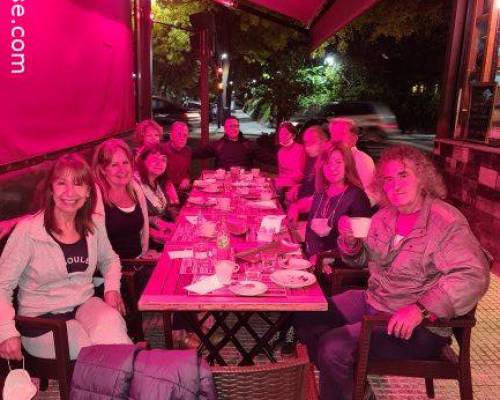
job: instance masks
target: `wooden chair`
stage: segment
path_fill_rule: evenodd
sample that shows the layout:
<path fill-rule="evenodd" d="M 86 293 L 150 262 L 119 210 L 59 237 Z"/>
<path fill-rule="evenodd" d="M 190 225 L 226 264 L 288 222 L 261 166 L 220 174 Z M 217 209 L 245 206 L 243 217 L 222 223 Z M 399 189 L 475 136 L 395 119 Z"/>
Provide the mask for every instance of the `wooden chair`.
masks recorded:
<path fill-rule="evenodd" d="M 16 316 L 15 319 L 17 328 L 22 335 L 23 330 L 31 328 L 46 328 L 53 332 L 54 337 L 55 359 L 45 359 L 32 356 L 23 349 L 23 354 L 25 358 L 25 367 L 32 377 L 40 378 L 40 390 L 45 391 L 48 387 L 48 380 L 53 379 L 58 381 L 61 400 L 69 400 L 71 379 L 75 362 L 70 360 L 66 322 L 61 320 Z M 136 341 L 144 341 L 141 313 L 137 309 L 137 300 L 134 301 L 129 299 L 126 303 L 129 315 L 126 319 L 130 336 Z M 135 274 L 131 271 L 124 270 L 123 275 L 123 282 L 133 299 L 139 299 L 134 291 L 136 287 Z M 0 400 L 1 400 L 1 390 L 5 376 L 9 373 L 7 361 L 0 359 Z"/>
<path fill-rule="evenodd" d="M 473 400 L 470 360 L 470 349 L 471 331 L 476 322 L 474 309 L 466 315 L 446 321 L 438 321 L 434 322 L 424 321 L 422 325 L 433 327 L 447 327 L 451 328 L 458 344 L 458 355 L 450 345 L 446 345 L 439 356 L 434 359 L 424 360 L 399 360 L 369 359 L 371 333 L 375 327 L 386 326 L 390 318 L 387 314 L 371 316 L 365 316 L 362 325 L 359 341 L 358 358 L 355 373 L 354 391 L 353 400 L 362 400 L 364 394 L 367 374 L 404 376 L 409 377 L 421 377 L 425 379 L 426 393 L 429 398 L 434 398 L 434 390 L 433 379 L 458 379 L 461 400 Z"/>
<path fill-rule="evenodd" d="M 327 296 L 337 294 L 349 289 L 358 288 L 366 288 L 369 275 L 368 268 L 358 268 L 350 267 L 341 262 L 340 256 L 337 251 L 327 251 L 318 254 L 318 260 L 315 268 L 315 272 Z M 332 267 L 332 274 L 327 274 L 323 273 L 322 268 L 324 262 L 328 262 L 328 258 L 334 260 Z"/>
<path fill-rule="evenodd" d="M 238 400 L 242 399 L 263 400 L 314 400 L 318 399 L 313 370 L 305 350 L 300 350 L 297 357 L 277 363 L 266 363 L 250 366 L 212 366 L 211 369 L 219 400 Z"/>
<path fill-rule="evenodd" d="M 127 308 L 127 314 L 125 317 L 127 324 L 129 336 L 136 342 L 144 341 L 142 312 L 138 308 L 138 302 L 144 286 L 139 280 L 138 276 L 138 272 L 144 268 L 153 268 L 157 262 L 156 260 L 133 259 L 122 259 L 122 280 L 125 287 L 123 298 Z"/>
<path fill-rule="evenodd" d="M 17 316 L 15 319 L 17 329 L 22 333 L 24 329 L 33 328 L 46 328 L 51 330 L 54 336 L 55 359 L 43 359 L 32 356 L 23 349 L 23 354 L 25 358 L 25 367 L 32 377 L 36 377 L 40 379 L 40 390 L 44 391 L 48 388 L 48 379 L 54 379 L 58 381 L 61 400 L 70 400 L 70 384 L 74 365 L 74 361 L 70 360 L 66 325 L 65 321 L 40 318 L 25 317 Z M 7 361 L 0 358 L 0 399 L 4 380 L 9 371 Z"/>

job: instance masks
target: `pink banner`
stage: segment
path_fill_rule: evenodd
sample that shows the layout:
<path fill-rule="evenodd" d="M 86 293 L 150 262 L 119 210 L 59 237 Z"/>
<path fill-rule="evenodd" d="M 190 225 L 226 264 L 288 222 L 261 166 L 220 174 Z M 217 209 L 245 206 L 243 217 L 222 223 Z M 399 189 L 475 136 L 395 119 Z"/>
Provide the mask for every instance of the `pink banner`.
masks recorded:
<path fill-rule="evenodd" d="M 131 26 L 131 3 L 127 0 L 1 0 L 0 5 L 0 139 L 0 165 L 87 142 L 134 127 L 135 117 L 133 69 L 134 64 L 133 37 Z"/>

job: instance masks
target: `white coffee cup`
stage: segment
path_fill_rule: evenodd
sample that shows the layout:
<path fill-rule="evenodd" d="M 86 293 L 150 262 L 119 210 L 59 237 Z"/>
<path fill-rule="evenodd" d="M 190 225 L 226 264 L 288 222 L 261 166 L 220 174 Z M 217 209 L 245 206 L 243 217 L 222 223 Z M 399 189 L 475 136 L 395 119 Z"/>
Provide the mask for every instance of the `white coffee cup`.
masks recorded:
<path fill-rule="evenodd" d="M 311 222 L 311 228 L 317 235 L 321 237 L 325 237 L 329 235 L 331 231 L 332 227 L 331 228 L 328 224 L 329 219 L 327 218 L 313 218 Z"/>
<path fill-rule="evenodd" d="M 215 265 L 215 273 L 218 281 L 223 284 L 228 284 L 231 282 L 232 274 L 239 270 L 239 266 L 232 261 L 228 260 L 219 260 Z"/>
<path fill-rule="evenodd" d="M 371 223 L 371 218 L 361 217 L 351 217 L 350 219 L 352 231 L 353 231 L 353 236 L 356 238 L 366 238 L 368 234 Z"/>
<path fill-rule="evenodd" d="M 215 175 L 216 175 L 216 179 L 224 179 L 226 173 L 224 169 L 217 169 Z"/>

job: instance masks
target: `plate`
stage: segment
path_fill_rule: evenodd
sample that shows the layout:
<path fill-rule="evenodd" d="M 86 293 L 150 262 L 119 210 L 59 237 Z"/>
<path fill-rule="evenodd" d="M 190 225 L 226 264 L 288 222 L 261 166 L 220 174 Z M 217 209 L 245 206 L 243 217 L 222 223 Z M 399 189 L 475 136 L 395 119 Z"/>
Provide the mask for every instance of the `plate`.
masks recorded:
<path fill-rule="evenodd" d="M 247 187 L 251 185 L 252 184 L 248 181 L 236 181 L 231 184 L 235 187 Z"/>
<path fill-rule="evenodd" d="M 201 187 L 200 186 L 199 190 L 208 193 L 218 193 L 222 191 L 222 190 L 219 186 L 213 185 L 209 185 L 211 186 Z"/>
<path fill-rule="evenodd" d="M 277 207 L 276 203 L 274 201 L 270 200 L 262 200 L 260 201 L 248 201 L 247 204 L 249 207 L 259 209 L 267 210 L 276 209 Z"/>
<path fill-rule="evenodd" d="M 194 205 L 201 206 L 213 206 L 217 203 L 216 199 L 212 198 L 190 196 L 187 200 L 190 203 Z"/>
<path fill-rule="evenodd" d="M 316 277 L 312 274 L 308 272 L 304 271 L 294 270 L 286 269 L 288 270 L 280 270 L 273 272 L 270 276 L 271 281 L 275 283 L 280 286 L 288 288 L 300 288 L 312 285 L 316 282 Z"/>
<path fill-rule="evenodd" d="M 212 178 L 208 179 L 200 180 L 195 180 L 194 182 L 194 186 L 199 187 L 205 187 L 209 185 L 214 184 L 216 183 L 216 179 Z"/>
<path fill-rule="evenodd" d="M 283 268 L 291 270 L 305 270 L 311 267 L 312 266 L 311 262 L 305 259 L 299 258 L 290 258 L 288 261 L 283 264 L 282 265 Z"/>
<path fill-rule="evenodd" d="M 241 296 L 258 296 L 263 294 L 269 289 L 265 283 L 257 281 L 252 281 L 248 280 L 246 281 L 238 281 L 234 282 L 230 287 L 229 285 L 229 290 L 235 294 Z"/>

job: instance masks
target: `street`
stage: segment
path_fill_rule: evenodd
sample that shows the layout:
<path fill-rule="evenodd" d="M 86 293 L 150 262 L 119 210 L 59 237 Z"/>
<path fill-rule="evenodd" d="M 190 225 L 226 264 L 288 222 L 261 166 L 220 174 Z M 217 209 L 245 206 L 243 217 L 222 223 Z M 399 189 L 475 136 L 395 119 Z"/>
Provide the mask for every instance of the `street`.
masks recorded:
<path fill-rule="evenodd" d="M 368 152 L 373 158 L 377 159 L 384 148 L 391 145 L 402 144 L 407 144 L 418 148 L 427 153 L 431 153 L 434 146 L 434 135 L 414 134 L 402 134 L 398 135 L 391 135 L 390 139 L 386 139 L 380 143 L 360 141 L 358 147 Z M 243 134 L 251 139 L 255 140 L 264 133 L 270 134 L 275 130 L 257 121 L 252 120 L 249 115 L 241 110 L 236 110 L 231 114 L 239 120 L 240 126 L 240 130 Z M 190 136 L 192 140 L 192 145 L 196 144 L 201 137 L 200 120 L 199 115 L 189 119 L 190 132 Z M 210 140 L 219 139 L 223 134 L 223 127 L 217 128 L 216 124 L 211 123 L 209 128 L 210 136 Z"/>

